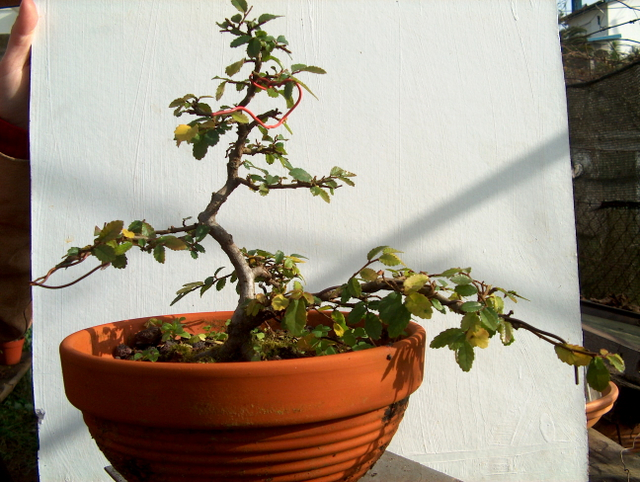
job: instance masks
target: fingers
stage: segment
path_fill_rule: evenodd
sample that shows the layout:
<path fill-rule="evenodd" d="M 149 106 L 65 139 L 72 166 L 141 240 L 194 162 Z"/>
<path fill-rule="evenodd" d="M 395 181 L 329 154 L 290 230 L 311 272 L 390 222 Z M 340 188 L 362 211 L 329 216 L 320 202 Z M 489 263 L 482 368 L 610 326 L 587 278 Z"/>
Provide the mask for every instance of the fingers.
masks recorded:
<path fill-rule="evenodd" d="M 30 75 L 30 52 L 33 36 L 38 19 L 36 8 L 33 0 L 23 0 L 21 4 L 19 14 L 14 24 L 4 57 L 0 63 L 0 117 L 20 127 L 27 128 L 28 124 L 29 83 Z"/>

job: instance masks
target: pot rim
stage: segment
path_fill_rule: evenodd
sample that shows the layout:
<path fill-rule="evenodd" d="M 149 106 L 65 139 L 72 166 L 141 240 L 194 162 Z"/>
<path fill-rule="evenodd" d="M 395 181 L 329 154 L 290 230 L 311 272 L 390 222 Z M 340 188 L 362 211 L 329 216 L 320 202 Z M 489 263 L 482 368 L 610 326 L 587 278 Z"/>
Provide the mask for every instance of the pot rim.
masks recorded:
<path fill-rule="evenodd" d="M 616 384 L 611 380 L 608 385 L 602 393 L 601 391 L 602 396 L 599 398 L 586 403 L 586 411 L 589 412 L 596 411 L 613 404 L 617 399 L 619 394 L 619 390 Z"/>
<path fill-rule="evenodd" d="M 295 424 L 316 422 L 325 419 L 324 407 L 330 407 L 330 418 L 340 418 L 388 406 L 406 398 L 419 387 L 423 379 L 426 331 L 414 322 L 407 329 L 409 336 L 392 345 L 341 354 L 264 362 L 194 363 L 156 363 L 114 359 L 110 353 L 125 337 L 137 332 L 148 317 L 100 325 L 75 332 L 64 339 L 60 346 L 60 351 L 65 391 L 70 402 L 81 410 L 99 417 L 136 424 L 149 425 L 159 418 L 168 426 L 213 427 L 272 426 L 284 423 Z M 170 319 L 187 316 L 186 324 L 219 322 L 227 319 L 231 312 L 210 312 L 170 315 Z M 178 417 L 166 417 L 179 406 L 183 409 Z"/>
<path fill-rule="evenodd" d="M 314 356 L 302 358 L 251 362 L 182 363 L 168 362 L 156 362 L 156 363 L 117 359 L 113 358 L 111 353 L 113 348 L 107 353 L 96 354 L 78 350 L 75 341 L 87 333 L 93 336 L 91 332 L 101 329 L 111 329 L 114 325 L 131 323 L 132 324 L 152 318 L 173 320 L 185 316 L 205 316 L 214 313 L 231 317 L 233 311 L 217 311 L 215 312 L 202 312 L 152 316 L 122 320 L 102 324 L 76 331 L 65 337 L 60 345 L 60 351 L 66 351 L 79 359 L 91 364 L 96 363 L 128 363 L 131 367 L 139 366 L 143 370 L 161 373 L 186 370 L 196 372 L 210 370 L 214 365 L 217 371 L 229 371 L 231 376 L 236 376 L 250 365 L 252 373 L 256 370 L 261 371 L 271 369 L 266 365 L 277 363 L 281 369 L 295 368 L 302 363 L 311 365 L 326 365 L 328 360 L 334 360 L 334 364 L 343 364 L 357 353 L 361 353 L 385 350 L 391 355 L 399 349 L 411 346 L 414 342 L 414 336 L 426 336 L 426 331 L 422 326 L 412 321 L 407 328 L 407 337 L 397 341 L 388 346 L 381 346 L 359 351 L 323 356 Z M 193 319 L 190 323 L 194 323 Z"/>

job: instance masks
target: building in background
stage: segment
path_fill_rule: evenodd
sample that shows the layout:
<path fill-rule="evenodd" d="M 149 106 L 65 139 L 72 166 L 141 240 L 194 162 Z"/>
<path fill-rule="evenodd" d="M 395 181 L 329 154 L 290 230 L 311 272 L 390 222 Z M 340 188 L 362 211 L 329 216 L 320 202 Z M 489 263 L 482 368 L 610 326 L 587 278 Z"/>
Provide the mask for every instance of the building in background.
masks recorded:
<path fill-rule="evenodd" d="M 570 27 L 582 29 L 587 41 L 592 45 L 594 50 L 601 50 L 608 51 L 615 50 L 623 55 L 632 53 L 634 49 L 640 49 L 640 0 L 604 0 L 584 6 L 582 0 L 572 0 L 572 12 L 561 19 L 562 23 Z"/>

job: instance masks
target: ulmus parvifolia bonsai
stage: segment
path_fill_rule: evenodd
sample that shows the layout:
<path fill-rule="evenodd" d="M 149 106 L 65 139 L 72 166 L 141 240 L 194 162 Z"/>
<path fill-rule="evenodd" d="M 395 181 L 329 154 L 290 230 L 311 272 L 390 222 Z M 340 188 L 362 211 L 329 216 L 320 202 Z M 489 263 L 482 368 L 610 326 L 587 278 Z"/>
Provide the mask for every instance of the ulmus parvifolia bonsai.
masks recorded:
<path fill-rule="evenodd" d="M 412 317 L 430 319 L 436 311 L 460 315 L 460 325 L 446 330 L 432 339 L 431 348 L 450 348 L 463 371 L 471 369 L 475 348 L 485 348 L 496 334 L 505 346 L 514 342 L 514 330 L 523 329 L 552 344 L 559 359 L 573 366 L 587 366 L 587 382 L 599 391 L 605 388 L 610 378 L 605 361 L 621 371 L 624 367 L 620 355 L 586 350 L 514 317 L 504 301 L 518 302 L 519 294 L 472 278 L 470 268 L 453 268 L 440 273 L 430 273 L 405 266 L 398 251 L 388 246 L 377 246 L 364 255 L 362 263 L 344 283 L 312 293 L 305 290 L 298 265 L 305 259 L 300 255 L 237 247 L 230 233 L 217 220 L 218 212 L 237 188 L 255 191 L 257 198 L 282 190 L 304 190 L 328 204 L 338 188 L 354 185 L 354 174 L 337 166 L 324 176 L 312 175 L 288 159 L 285 134 L 292 135 L 287 123 L 308 88 L 298 76 L 326 73 L 319 67 L 296 63 L 287 66 L 278 56 L 292 54 L 285 36 L 270 36 L 263 28 L 279 16 L 266 13 L 254 18 L 245 0 L 231 0 L 238 13 L 217 24 L 223 34 L 231 36 L 230 47 L 243 51 L 237 61 L 226 67 L 213 96 L 186 95 L 170 103 L 175 116 L 190 119 L 175 129 L 176 145 L 190 144 L 195 158 L 200 160 L 226 136 L 230 141 L 225 155 L 226 177 L 194 222 L 157 230 L 145 220 L 135 220 L 126 226 L 122 220 L 111 221 L 96 229 L 93 244 L 69 249 L 61 262 L 32 284 L 49 288 L 66 287 L 105 267 L 126 268 L 128 252 L 134 247 L 153 256 L 157 262 L 164 263 L 167 250 L 188 252 L 193 259 L 200 259 L 207 242 L 214 241 L 227 256 L 232 268 L 219 268 L 203 281 L 189 282 L 179 289 L 173 304 L 194 291 L 202 295 L 212 288 L 219 290 L 233 283 L 240 298 L 224 333 L 188 335 L 178 321 L 166 324 L 150 319 L 149 328 L 131 348 L 122 347 L 118 357 L 148 360 L 236 361 L 295 356 L 327 355 L 387 344 L 401 338 Z M 100 264 L 68 285 L 52 287 L 45 283 L 55 271 L 80 264 L 95 257 Z M 250 107 L 257 96 L 269 97 L 275 107 L 256 114 Z M 308 328 L 306 315 L 313 310 L 325 315 L 326 324 Z M 221 102 L 229 88 L 245 96 L 234 105 L 211 105 Z"/>

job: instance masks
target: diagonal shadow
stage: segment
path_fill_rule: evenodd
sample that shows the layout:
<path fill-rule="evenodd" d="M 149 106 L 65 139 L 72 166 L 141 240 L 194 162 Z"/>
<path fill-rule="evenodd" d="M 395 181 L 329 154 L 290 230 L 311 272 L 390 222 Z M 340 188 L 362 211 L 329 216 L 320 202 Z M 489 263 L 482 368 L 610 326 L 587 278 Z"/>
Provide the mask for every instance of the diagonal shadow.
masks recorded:
<path fill-rule="evenodd" d="M 383 235 L 371 241 L 371 248 L 381 245 L 395 245 L 400 239 L 404 245 L 418 238 L 428 236 L 446 224 L 459 217 L 469 210 L 486 203 L 506 192 L 515 190 L 530 179 L 558 162 L 567 161 L 567 183 L 571 182 L 569 160 L 569 144 L 567 131 L 562 131 L 535 149 L 529 151 L 516 158 L 501 170 L 481 180 L 454 196 L 426 208 L 423 213 L 417 215 L 402 228 L 392 234 Z M 363 255 L 362 247 L 358 247 L 342 255 L 339 260 L 332 261 L 331 268 L 325 270 L 314 280 L 314 284 L 325 286 L 335 281 L 336 274 L 351 268 L 345 268 L 344 259 L 360 259 Z M 565 209 L 573 209 L 572 203 Z"/>

